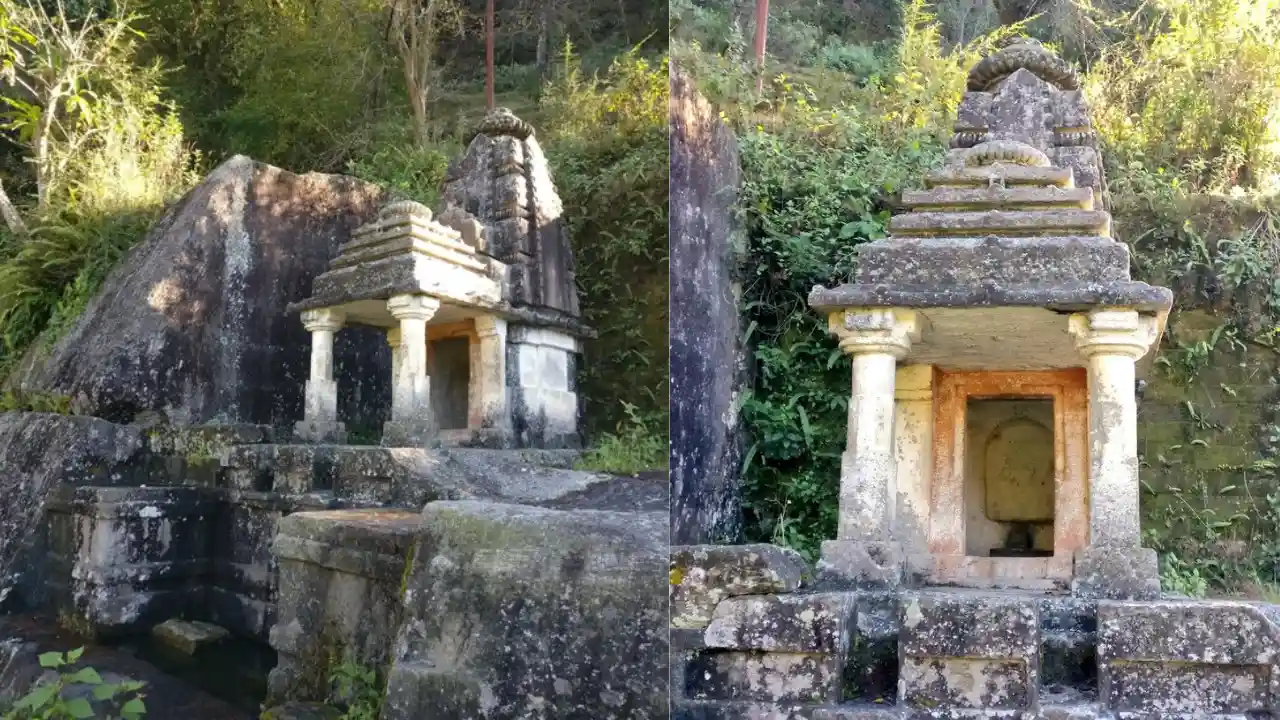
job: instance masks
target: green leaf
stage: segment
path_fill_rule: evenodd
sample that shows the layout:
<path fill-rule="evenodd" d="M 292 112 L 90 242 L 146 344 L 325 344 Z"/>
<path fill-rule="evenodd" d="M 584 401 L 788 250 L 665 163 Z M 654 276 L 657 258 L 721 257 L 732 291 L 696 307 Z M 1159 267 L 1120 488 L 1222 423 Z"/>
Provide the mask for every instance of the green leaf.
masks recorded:
<path fill-rule="evenodd" d="M 92 694 L 95 699 L 100 700 L 109 700 L 122 690 L 119 684 L 102 684 L 94 687 Z"/>
<path fill-rule="evenodd" d="M 146 712 L 145 704 L 141 698 L 133 698 L 126 703 L 121 709 L 122 716 L 129 718 L 138 717 Z"/>
<path fill-rule="evenodd" d="M 38 658 L 40 666 L 44 668 L 57 668 L 66 664 L 62 654 L 57 652 L 42 653 Z"/>
<path fill-rule="evenodd" d="M 94 710 L 86 698 L 76 698 L 66 703 L 66 712 L 77 720 L 89 719 L 94 717 Z"/>
<path fill-rule="evenodd" d="M 37 709 L 46 705 L 53 697 L 57 692 L 59 688 L 59 684 L 53 683 L 40 686 L 25 696 L 15 704 L 15 708 L 20 709 Z"/>
<path fill-rule="evenodd" d="M 81 669 L 67 678 L 67 682 L 94 685 L 101 685 L 103 681 L 98 672 L 93 667 L 87 667 Z"/>
<path fill-rule="evenodd" d="M 68 663 L 76 663 L 82 656 L 85 650 L 84 646 L 70 651 L 66 654 L 66 659 Z"/>

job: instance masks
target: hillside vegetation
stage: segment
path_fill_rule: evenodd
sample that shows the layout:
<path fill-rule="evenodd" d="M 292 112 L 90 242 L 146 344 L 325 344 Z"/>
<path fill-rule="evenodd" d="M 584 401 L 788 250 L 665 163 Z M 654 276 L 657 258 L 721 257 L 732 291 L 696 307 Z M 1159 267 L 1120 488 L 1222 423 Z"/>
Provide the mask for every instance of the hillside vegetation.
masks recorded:
<path fill-rule="evenodd" d="M 1165 590 L 1273 596 L 1280 578 L 1280 492 L 1275 471 L 1278 425 L 1275 338 L 1280 310 L 1276 192 L 1280 185 L 1280 16 L 1274 0 L 1051 1 L 1034 5 L 978 0 L 847 2 L 840 8 L 812 0 L 775 0 L 771 9 L 765 91 L 756 97 L 750 51 L 752 12 L 746 2 L 678 0 L 672 7 L 673 57 L 720 107 L 739 137 L 745 178 L 741 201 L 749 238 L 742 264 L 743 310 L 754 357 L 754 382 L 741 411 L 750 437 L 744 463 L 746 513 L 751 539 L 786 543 L 813 557 L 820 539 L 834 536 L 840 456 L 844 444 L 849 365 L 804 299 L 814 284 L 832 285 L 849 277 L 855 245 L 882 236 L 900 190 L 918 186 L 925 171 L 941 160 L 968 69 L 997 41 L 1016 32 L 1035 36 L 1078 64 L 1101 142 L 1117 235 L 1132 247 L 1137 277 L 1175 288 L 1177 303 L 1140 408 L 1144 535 L 1161 556 Z"/>
<path fill-rule="evenodd" d="M 449 160 L 458 154 L 485 110 L 483 0 L 64 0 L 0 0 L 0 232 L 0 374 L 6 374 L 24 354 L 53 341 L 74 321 L 110 271 L 163 210 L 219 162 L 236 153 L 296 171 L 349 173 L 388 187 L 399 195 L 432 204 Z M 588 347 L 580 381 L 589 434 L 598 444 L 646 448 L 647 456 L 622 458 L 623 465 L 665 465 L 666 391 L 666 9 L 635 0 L 603 4 L 577 0 L 496 3 L 497 102 L 533 123 L 549 156 L 573 231 L 584 319 L 601 333 Z M 597 464 L 618 464 L 605 453 Z"/>

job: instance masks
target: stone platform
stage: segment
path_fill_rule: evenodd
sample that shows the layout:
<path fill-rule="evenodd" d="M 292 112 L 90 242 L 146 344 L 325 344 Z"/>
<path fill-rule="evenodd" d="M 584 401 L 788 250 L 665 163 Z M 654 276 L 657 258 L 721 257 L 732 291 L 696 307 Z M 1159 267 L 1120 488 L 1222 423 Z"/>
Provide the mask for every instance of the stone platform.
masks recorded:
<path fill-rule="evenodd" d="M 1274 718 L 1280 706 L 1280 607 L 1249 602 L 1171 599 L 1143 602 L 1082 599 L 1068 594 L 936 587 L 880 591 L 832 591 L 805 585 L 807 570 L 799 555 L 773 546 L 710 547 L 674 548 L 672 562 L 673 717 L 682 720 L 869 720 L 873 718 L 1002 718 L 1026 720 Z"/>

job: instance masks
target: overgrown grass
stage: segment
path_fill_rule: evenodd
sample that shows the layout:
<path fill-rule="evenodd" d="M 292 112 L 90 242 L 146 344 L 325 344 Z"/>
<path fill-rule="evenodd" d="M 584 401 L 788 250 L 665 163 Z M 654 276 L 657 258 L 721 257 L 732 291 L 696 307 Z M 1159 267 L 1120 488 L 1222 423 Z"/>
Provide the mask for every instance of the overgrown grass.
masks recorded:
<path fill-rule="evenodd" d="M 663 415 L 644 417 L 636 406 L 626 403 L 623 408 L 628 420 L 620 423 L 615 431 L 600 434 L 576 465 L 576 469 L 624 475 L 633 475 L 641 472 L 661 470 L 667 468 L 669 455 L 668 428 Z"/>

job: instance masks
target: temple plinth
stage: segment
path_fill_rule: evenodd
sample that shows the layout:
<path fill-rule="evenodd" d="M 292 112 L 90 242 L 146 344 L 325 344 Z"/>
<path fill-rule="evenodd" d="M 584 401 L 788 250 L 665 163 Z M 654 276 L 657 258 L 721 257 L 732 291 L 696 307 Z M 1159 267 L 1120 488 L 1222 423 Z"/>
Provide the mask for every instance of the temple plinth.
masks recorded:
<path fill-rule="evenodd" d="M 822 569 L 829 581 L 857 586 L 917 583 L 1048 589 L 1068 586 L 1081 596 L 1149 597 L 1159 592 L 1155 554 L 1139 544 L 1136 379 L 1146 370 L 1172 304 L 1172 292 L 1131 279 L 1128 247 L 1111 237 L 1111 216 L 1100 207 L 1098 157 L 1074 75 L 1066 64 L 1030 40 L 1012 44 L 974 67 L 946 166 L 926 176 L 924 190 L 903 193 L 906 212 L 891 219 L 888 238 L 862 245 L 853 282 L 834 288 L 814 288 L 809 305 L 825 315 L 853 365 L 848 440 L 842 464 L 838 537 L 824 544 Z"/>

